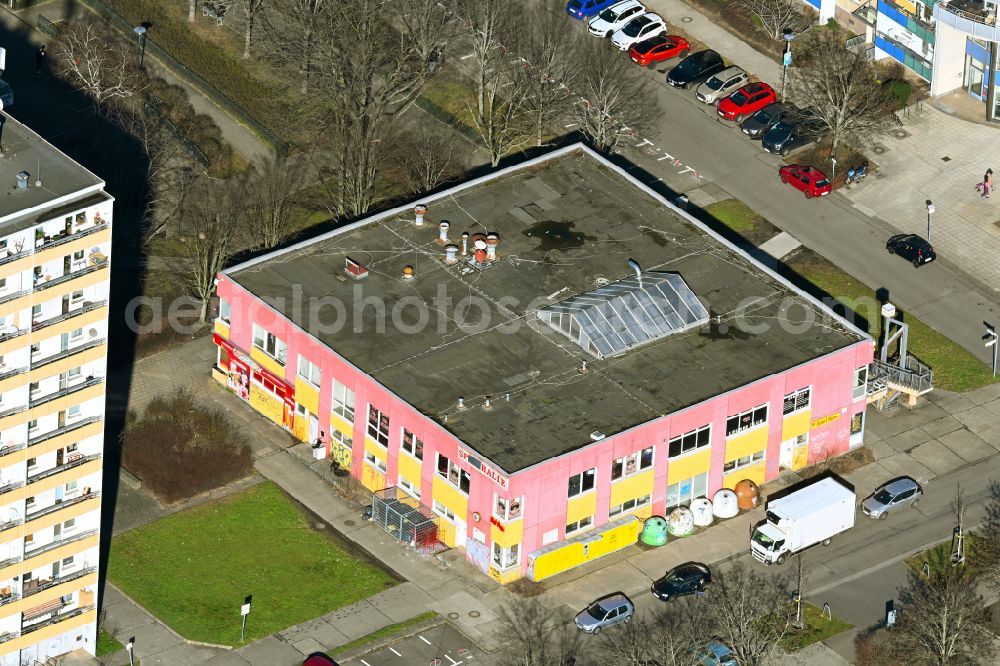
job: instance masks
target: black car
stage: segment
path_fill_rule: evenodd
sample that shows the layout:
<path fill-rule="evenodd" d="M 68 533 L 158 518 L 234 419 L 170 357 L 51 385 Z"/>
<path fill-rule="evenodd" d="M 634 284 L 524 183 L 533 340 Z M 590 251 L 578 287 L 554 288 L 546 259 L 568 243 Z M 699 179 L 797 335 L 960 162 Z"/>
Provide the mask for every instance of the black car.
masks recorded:
<path fill-rule="evenodd" d="M 822 128 L 819 122 L 807 112 L 785 113 L 780 120 L 762 135 L 762 147 L 768 152 L 786 156 L 791 152 L 814 142 L 818 136 Z"/>
<path fill-rule="evenodd" d="M 910 234 L 899 234 L 891 237 L 886 244 L 887 251 L 891 254 L 895 254 L 909 261 L 916 267 L 932 261 L 936 258 L 936 254 L 930 243 L 918 235 Z"/>
<path fill-rule="evenodd" d="M 784 107 L 781 103 L 775 102 L 760 109 L 745 120 L 741 125 L 742 132 L 750 138 L 755 139 L 759 138 L 765 134 L 768 130 L 781 120 Z"/>
<path fill-rule="evenodd" d="M 704 81 L 714 74 L 724 69 L 724 63 L 721 56 L 715 50 L 704 50 L 692 54 L 667 73 L 666 81 L 675 87 L 682 88 L 688 88 L 694 83 Z"/>
<path fill-rule="evenodd" d="M 695 562 L 688 562 L 672 569 L 652 584 L 651 589 L 652 594 L 662 601 L 667 601 L 676 597 L 688 595 L 703 591 L 705 586 L 711 582 L 711 571 L 706 565 Z"/>

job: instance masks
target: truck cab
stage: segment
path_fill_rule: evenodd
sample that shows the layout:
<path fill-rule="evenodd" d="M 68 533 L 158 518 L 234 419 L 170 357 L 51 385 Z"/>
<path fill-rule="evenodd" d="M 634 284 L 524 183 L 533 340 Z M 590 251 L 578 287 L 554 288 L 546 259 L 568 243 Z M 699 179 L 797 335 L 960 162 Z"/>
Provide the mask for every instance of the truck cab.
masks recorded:
<path fill-rule="evenodd" d="M 766 564 L 782 564 L 787 557 L 786 541 L 784 533 L 774 525 L 765 521 L 754 530 L 751 543 L 751 553 L 754 558 Z"/>

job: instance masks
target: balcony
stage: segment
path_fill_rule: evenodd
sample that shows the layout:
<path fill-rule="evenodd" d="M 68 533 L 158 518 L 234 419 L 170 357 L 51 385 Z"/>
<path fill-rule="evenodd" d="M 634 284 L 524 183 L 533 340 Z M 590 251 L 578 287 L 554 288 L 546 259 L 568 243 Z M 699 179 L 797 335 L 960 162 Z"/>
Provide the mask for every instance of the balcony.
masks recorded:
<path fill-rule="evenodd" d="M 0 635 L 0 644 L 2 644 L 17 638 L 21 635 L 19 631 L 13 632 L 7 632 Z"/>
<path fill-rule="evenodd" d="M 42 616 L 48 613 L 57 613 L 51 617 L 41 622 L 23 627 L 21 631 L 21 635 L 25 635 L 51 625 L 57 624 L 78 616 L 82 615 L 96 608 L 92 605 L 77 608 L 63 613 L 58 613 L 64 607 L 61 603 L 56 607 L 47 609 L 43 612 L 37 612 L 36 609 L 29 609 L 24 612 L 25 617 L 25 621 Z M 33 618 L 29 616 L 29 611 L 34 613 Z"/>
<path fill-rule="evenodd" d="M 0 524 L 0 533 L 4 532 L 15 527 L 22 525 L 25 522 L 19 518 L 17 519 L 8 521 L 4 523 Z"/>
<path fill-rule="evenodd" d="M 32 292 L 29 290 L 21 290 L 17 291 L 13 291 L 4 295 L 0 296 L 0 305 L 10 302 L 22 297 L 29 295 Z"/>
<path fill-rule="evenodd" d="M 0 459 L 6 456 L 15 452 L 20 451 L 26 448 L 26 444 L 21 443 L 10 446 L 5 444 L 0 447 Z"/>
<path fill-rule="evenodd" d="M 71 386 L 56 391 L 36 399 L 30 400 L 30 408 L 35 408 L 50 402 L 59 398 L 64 397 L 93 386 L 103 383 L 104 377 L 90 377 L 83 381 Z"/>
<path fill-rule="evenodd" d="M 30 550 L 25 550 L 23 557 L 16 557 L 5 563 L 0 561 L 0 568 L 10 564 L 36 557 L 59 548 L 88 538 L 97 534 L 98 529 L 90 529 L 49 543 Z"/>
<path fill-rule="evenodd" d="M 24 584 L 23 597 L 26 598 L 61 584 L 82 578 L 97 571 L 96 567 L 89 567 L 52 579 L 36 579 L 28 581 Z"/>
<path fill-rule="evenodd" d="M 17 480 L 8 483 L 0 487 L 0 495 L 2 495 L 21 487 L 25 485 L 23 481 Z"/>
<path fill-rule="evenodd" d="M 27 484 L 29 485 L 64 472 L 81 466 L 87 463 L 100 458 L 100 453 L 87 455 L 73 454 L 79 457 L 74 458 L 72 454 L 65 463 L 43 471 L 33 475 L 29 475 L 27 479 Z"/>
<path fill-rule="evenodd" d="M 0 412 L 0 419 L 1 419 L 18 414 L 26 410 L 28 406 L 21 405 L 6 409 Z"/>
<path fill-rule="evenodd" d="M 949 26 L 978 39 L 995 42 L 1000 42 L 1000 28 L 997 24 L 997 16 L 995 12 L 984 9 L 984 2 L 973 0 L 952 0 L 948 2 L 936 2 L 933 11 L 933 16 L 936 21 Z"/>
<path fill-rule="evenodd" d="M 108 263 L 106 262 L 97 265 L 93 265 L 67 273 L 61 276 L 45 281 L 36 282 L 34 289 L 35 292 L 46 290 L 58 285 L 64 284 L 82 276 L 99 271 L 108 267 Z"/>
<path fill-rule="evenodd" d="M 82 427 L 101 420 L 102 416 L 98 415 L 84 418 L 72 423 L 29 439 L 28 444 L 29 448 L 60 435 L 76 430 Z"/>
<path fill-rule="evenodd" d="M 19 252 L 15 252 L 7 250 L 5 255 L 0 258 L 0 266 L 28 256 L 32 253 L 30 249 L 28 250 L 23 250 Z"/>
<path fill-rule="evenodd" d="M 21 599 L 21 595 L 16 592 L 10 587 L 0 589 L 0 607 L 12 603 Z"/>
<path fill-rule="evenodd" d="M 37 369 L 58 361 L 65 359 L 92 348 L 105 344 L 106 338 L 98 338 L 82 344 L 32 362 L 31 367 L 32 370 Z M 5 378 L 2 374 L 0 380 Z"/>
<path fill-rule="evenodd" d="M 29 523 L 40 518 L 47 516 L 70 507 L 96 498 L 100 496 L 100 491 L 93 491 L 86 494 L 54 504 L 26 515 L 24 523 Z"/>
<path fill-rule="evenodd" d="M 58 315 L 42 321 L 32 322 L 31 331 L 37 331 L 68 320 L 85 313 L 105 307 L 108 301 L 104 298 L 103 300 L 91 302 L 85 302 L 82 307 L 72 311 Z M 0 337 L 0 343 L 6 338 Z M 20 331 L 19 334 L 27 331 Z"/>
<path fill-rule="evenodd" d="M 16 368 L 8 369 L 0 373 L 0 381 L 2 381 L 26 372 L 28 368 L 26 367 Z"/>
<path fill-rule="evenodd" d="M 35 252 L 38 252 L 62 245 L 77 239 L 82 238 L 108 228 L 105 223 L 97 224 L 96 223 L 91 226 L 81 230 L 68 234 L 62 233 L 50 238 L 49 240 L 43 240 L 42 244 L 35 247 Z"/>

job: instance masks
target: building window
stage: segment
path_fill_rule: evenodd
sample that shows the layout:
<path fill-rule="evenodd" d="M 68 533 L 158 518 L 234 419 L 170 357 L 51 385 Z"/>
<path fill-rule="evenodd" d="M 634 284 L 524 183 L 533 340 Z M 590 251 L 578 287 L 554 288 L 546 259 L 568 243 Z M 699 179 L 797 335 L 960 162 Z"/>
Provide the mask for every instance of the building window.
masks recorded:
<path fill-rule="evenodd" d="M 85 250 L 78 250 L 73 253 L 73 260 L 76 261 L 80 261 L 84 259 Z"/>
<path fill-rule="evenodd" d="M 367 435 L 383 447 L 388 447 L 389 435 L 389 416 L 369 404 L 369 410 L 367 431 Z"/>
<path fill-rule="evenodd" d="M 72 418 L 80 415 L 81 409 L 81 405 L 75 405 L 68 408 L 67 413 L 67 418 Z"/>
<path fill-rule="evenodd" d="M 711 425 L 706 425 L 699 428 L 669 440 L 668 458 L 674 458 L 708 446 L 711 441 Z"/>
<path fill-rule="evenodd" d="M 321 385 L 321 371 L 319 367 L 311 362 L 300 354 L 298 358 L 297 374 L 318 389 Z"/>
<path fill-rule="evenodd" d="M 853 399 L 858 400 L 866 396 L 867 390 L 868 366 L 864 366 L 855 370 L 853 394 Z"/>
<path fill-rule="evenodd" d="M 416 485 L 406 478 L 400 475 L 398 479 L 398 486 L 416 499 L 420 499 L 421 495 L 419 485 Z"/>
<path fill-rule="evenodd" d="M 593 517 L 587 517 L 580 520 L 567 524 L 565 532 L 567 536 L 593 526 Z"/>
<path fill-rule="evenodd" d="M 78 485 L 78 480 L 74 480 L 65 484 L 65 490 L 66 494 L 73 493 L 77 491 Z"/>
<path fill-rule="evenodd" d="M 332 411 L 345 419 L 349 422 L 353 423 L 355 415 L 355 395 L 353 391 L 349 389 L 345 385 L 334 379 L 333 382 L 332 405 Z"/>
<path fill-rule="evenodd" d="M 434 512 L 450 521 L 454 522 L 456 518 L 455 514 L 443 504 L 436 500 L 433 500 L 432 508 Z"/>
<path fill-rule="evenodd" d="M 37 423 L 37 419 L 33 419 L 28 421 L 28 428 L 29 432 L 33 430 L 37 429 L 38 425 Z"/>
<path fill-rule="evenodd" d="M 367 450 L 364 457 L 365 462 L 376 468 L 380 473 L 384 474 L 387 472 L 386 463 Z"/>
<path fill-rule="evenodd" d="M 787 415 L 806 408 L 810 405 L 811 389 L 807 387 L 784 396 L 783 403 L 783 415 Z"/>
<path fill-rule="evenodd" d="M 282 365 L 285 365 L 287 358 L 287 347 L 286 343 L 278 338 L 273 334 L 256 324 L 253 325 L 253 345 L 275 360 Z"/>
<path fill-rule="evenodd" d="M 750 455 L 725 463 L 724 468 L 724 473 L 727 473 L 747 467 L 756 463 L 764 459 L 765 455 L 765 451 L 761 450 Z"/>
<path fill-rule="evenodd" d="M 402 450 L 418 460 L 423 460 L 424 454 L 424 449 L 423 442 L 414 436 L 415 435 L 404 428 L 402 432 L 402 442 L 401 446 Z"/>
<path fill-rule="evenodd" d="M 519 565 L 519 544 L 504 548 L 494 541 L 493 548 L 493 562 L 501 569 L 508 569 Z"/>
<path fill-rule="evenodd" d="M 596 469 L 591 469 L 569 477 L 568 484 L 568 497 L 571 498 L 594 489 L 596 476 Z"/>
<path fill-rule="evenodd" d="M 864 416 L 864 412 L 859 412 L 855 414 L 851 417 L 850 434 L 855 435 L 862 432 Z"/>
<path fill-rule="evenodd" d="M 72 518 L 67 520 L 63 524 L 63 532 L 74 530 L 76 526 L 76 518 Z"/>
<path fill-rule="evenodd" d="M 74 556 L 69 556 L 62 559 L 61 564 L 63 568 L 67 568 L 73 566 L 75 562 Z"/>
<path fill-rule="evenodd" d="M 622 513 L 647 505 L 651 503 L 651 495 L 647 495 L 639 498 L 629 500 L 619 505 L 611 507 L 609 510 L 609 518 L 614 517 Z"/>
<path fill-rule="evenodd" d="M 707 483 L 708 473 L 706 472 L 692 477 L 683 481 L 673 484 L 667 486 L 666 495 L 666 505 L 668 510 L 675 507 L 688 504 L 696 498 L 707 496 Z"/>
<path fill-rule="evenodd" d="M 649 447 L 640 451 L 613 461 L 611 469 L 611 479 L 614 481 L 629 476 L 638 472 L 652 467 L 653 461 L 653 447 Z"/>
<path fill-rule="evenodd" d="M 83 330 L 82 328 L 78 328 L 71 331 L 70 336 L 71 339 L 76 339 L 83 336 Z"/>
<path fill-rule="evenodd" d="M 509 521 L 521 518 L 522 512 L 523 497 L 507 498 L 495 496 L 494 510 L 493 515 L 502 521 Z"/>
<path fill-rule="evenodd" d="M 81 301 L 84 297 L 84 293 L 82 290 L 78 290 L 71 293 L 71 301 L 74 303 Z"/>
<path fill-rule="evenodd" d="M 32 306 L 32 310 L 31 312 L 32 318 L 36 318 L 41 314 L 42 310 L 42 304 L 37 304 Z"/>
<path fill-rule="evenodd" d="M 26 508 L 34 507 L 35 503 L 35 498 L 36 497 L 33 496 L 26 498 Z"/>
<path fill-rule="evenodd" d="M 726 436 L 729 437 L 738 434 L 767 422 L 767 404 L 764 404 L 736 415 L 730 416 L 727 420 L 727 425 Z"/>
<path fill-rule="evenodd" d="M 27 466 L 29 469 L 33 468 L 37 466 L 37 459 L 35 458 L 31 458 L 27 459 Z"/>
<path fill-rule="evenodd" d="M 470 491 L 470 485 L 471 479 L 469 473 L 459 467 L 459 466 L 444 455 L 438 454 L 437 465 L 437 471 L 438 475 L 445 479 L 463 493 L 468 495 Z"/>
<path fill-rule="evenodd" d="M 230 323 L 231 319 L 231 307 L 229 302 L 223 299 L 219 299 L 219 319 L 228 324 Z"/>

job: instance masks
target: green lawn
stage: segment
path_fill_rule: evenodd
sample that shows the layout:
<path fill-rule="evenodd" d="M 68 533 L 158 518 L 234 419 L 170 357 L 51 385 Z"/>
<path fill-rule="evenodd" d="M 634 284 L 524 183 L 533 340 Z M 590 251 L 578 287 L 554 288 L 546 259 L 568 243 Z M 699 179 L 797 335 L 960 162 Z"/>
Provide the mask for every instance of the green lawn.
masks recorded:
<path fill-rule="evenodd" d="M 118 651 L 124 649 L 124 645 L 119 642 L 109 634 L 102 629 L 98 633 L 95 651 L 98 657 L 104 656 Z"/>
<path fill-rule="evenodd" d="M 898 311 L 909 325 L 909 351 L 934 370 L 934 384 L 936 388 L 959 392 L 976 389 L 994 382 L 990 368 L 965 349 L 911 315 Z M 879 319 L 878 306 L 874 290 L 810 250 L 801 250 L 784 264 L 792 271 L 791 279 L 800 276 L 810 283 L 802 285 L 821 298 L 828 294 L 848 308 L 860 310 L 859 314 L 867 319 L 868 332 L 874 336 L 878 335 Z M 857 319 L 856 324 L 864 328 L 866 323 Z"/>
<path fill-rule="evenodd" d="M 834 615 L 830 621 L 822 610 L 811 604 L 803 602 L 803 619 L 806 627 L 801 631 L 790 627 L 780 643 L 783 648 L 790 651 L 798 650 L 810 644 L 818 642 L 854 627 Z"/>
<path fill-rule="evenodd" d="M 409 627 L 433 618 L 438 615 L 436 612 L 428 611 L 405 621 L 387 626 L 372 633 L 340 646 L 330 653 L 333 656 L 341 654 L 362 646 L 379 639 L 387 637 L 402 631 Z"/>
<path fill-rule="evenodd" d="M 731 230 L 738 233 L 743 234 L 756 230 L 766 219 L 741 201 L 734 199 L 729 199 L 712 203 L 703 209 L 709 213 Z"/>
<path fill-rule="evenodd" d="M 906 564 L 916 573 L 920 573 L 925 563 L 929 564 L 931 571 L 936 572 L 941 571 L 952 566 L 950 559 L 952 545 L 951 538 L 929 549 L 905 559 Z M 969 563 L 968 554 L 972 547 L 972 542 L 978 537 L 974 534 L 968 534 L 965 541 L 966 562 L 964 566 L 968 569 L 972 568 Z"/>
<path fill-rule="evenodd" d="M 367 597 L 397 583 L 387 572 L 349 553 L 322 533 L 314 531 L 301 511 L 274 484 L 264 483 L 222 500 L 175 514 L 112 539 L 107 578 L 187 639 L 234 646 L 240 644 L 240 607 L 246 595 L 253 595 L 253 606 L 247 622 L 247 643 Z"/>

